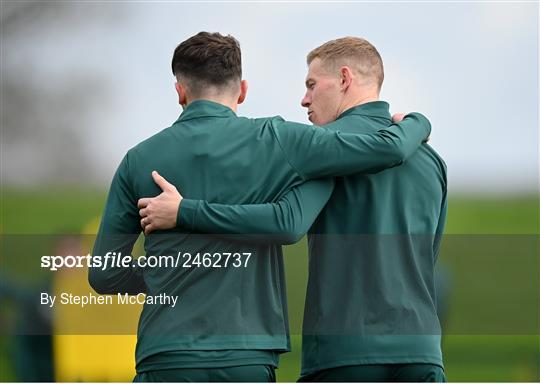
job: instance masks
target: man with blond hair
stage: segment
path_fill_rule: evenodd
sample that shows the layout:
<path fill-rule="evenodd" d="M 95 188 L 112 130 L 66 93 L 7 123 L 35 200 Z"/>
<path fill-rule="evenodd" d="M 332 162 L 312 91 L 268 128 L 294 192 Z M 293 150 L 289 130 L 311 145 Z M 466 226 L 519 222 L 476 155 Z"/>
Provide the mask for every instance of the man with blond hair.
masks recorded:
<path fill-rule="evenodd" d="M 446 167 L 443 161 L 429 145 L 425 144 L 401 165 L 378 173 L 363 173 L 337 178 L 330 199 L 309 230 L 309 277 L 303 326 L 302 361 L 301 381 L 445 381 L 440 343 L 441 333 L 435 305 L 434 265 L 437 258 L 446 215 Z M 347 37 L 327 42 L 309 53 L 307 60 L 309 68 L 302 106 L 307 108 L 310 121 L 332 131 L 372 133 L 392 124 L 388 103 L 378 100 L 384 77 L 382 59 L 374 46 L 363 38 Z M 157 228 L 175 225 L 212 233 L 267 233 L 273 236 L 283 235 L 282 244 L 308 230 L 309 223 L 304 219 L 306 207 L 316 203 L 317 195 L 304 195 L 300 201 L 291 192 L 275 203 L 255 205 L 226 205 L 183 199 L 177 192 L 165 193 L 154 199 L 153 211 L 145 213 L 147 221 Z M 321 195 L 318 200 L 323 204 L 325 199 Z"/>

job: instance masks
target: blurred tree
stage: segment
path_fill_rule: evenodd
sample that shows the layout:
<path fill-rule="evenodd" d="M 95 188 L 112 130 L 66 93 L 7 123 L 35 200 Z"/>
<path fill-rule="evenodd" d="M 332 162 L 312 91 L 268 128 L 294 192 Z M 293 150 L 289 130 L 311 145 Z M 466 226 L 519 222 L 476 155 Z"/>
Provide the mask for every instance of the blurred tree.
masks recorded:
<path fill-rule="evenodd" d="M 70 47 L 66 47 L 59 58 L 58 51 L 47 52 L 47 43 L 55 42 L 59 35 L 76 35 L 88 27 L 94 28 L 113 23 L 118 10 L 115 6 L 96 7 L 86 4 L 47 2 L 1 2 L 1 83 L 0 87 L 1 121 L 1 158 L 2 184 L 24 186 L 44 184 L 91 184 L 95 179 L 92 165 L 92 154 L 84 143 L 92 127 L 92 117 L 101 103 L 106 103 L 107 89 L 107 79 L 97 70 L 82 69 L 76 64 L 78 59 L 84 64 L 84 45 L 88 43 L 81 39 L 81 51 L 69 52 Z M 50 62 L 60 67 L 60 75 L 50 73 Z M 75 55 L 75 61 L 67 63 L 66 58 L 73 60 Z"/>

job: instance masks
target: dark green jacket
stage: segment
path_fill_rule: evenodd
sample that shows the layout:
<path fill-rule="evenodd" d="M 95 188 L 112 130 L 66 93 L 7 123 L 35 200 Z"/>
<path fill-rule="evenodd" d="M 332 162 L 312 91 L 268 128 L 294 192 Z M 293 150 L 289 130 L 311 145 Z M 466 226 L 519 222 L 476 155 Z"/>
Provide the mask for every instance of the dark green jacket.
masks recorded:
<path fill-rule="evenodd" d="M 309 231 L 309 278 L 303 326 L 303 375 L 331 367 L 360 364 L 427 363 L 442 365 L 440 342 L 440 328 L 435 306 L 434 269 L 446 215 L 446 166 L 430 145 L 425 144 L 400 166 L 374 174 L 363 173 L 337 178 L 330 199 Z M 326 202 L 333 183 L 318 181 L 297 186 L 277 202 L 257 205 L 227 205 L 185 200 L 180 204 L 186 216 L 180 213 L 178 224 L 195 230 L 213 233 L 247 233 L 267 234 L 268 241 L 286 244 L 298 240 L 312 224 L 312 219 Z M 333 123 L 324 128 L 331 132 L 374 133 L 389 126 L 391 121 L 387 102 L 372 102 L 347 110 Z"/>
<path fill-rule="evenodd" d="M 108 250 L 130 255 L 135 239 L 141 231 L 137 203 L 138 198 L 159 195 L 160 189 L 152 182 L 151 171 L 156 170 L 179 189 L 187 198 L 208 200 L 226 204 L 276 202 L 291 189 L 309 179 L 383 169 L 400 163 L 414 152 L 430 132 L 429 122 L 419 114 L 412 115 L 399 124 L 368 135 L 346 134 L 317 127 L 287 122 L 279 117 L 256 119 L 237 117 L 231 109 L 211 101 L 199 100 L 189 104 L 175 124 L 128 150 L 113 179 L 94 250 L 94 255 L 104 255 Z M 192 230 L 179 229 L 153 233 L 145 238 L 145 250 L 148 255 L 176 255 L 181 252 L 218 254 L 252 252 L 248 267 L 232 268 L 182 267 L 89 269 L 89 282 L 97 292 L 104 294 L 146 292 L 148 296 L 163 293 L 178 296 L 178 304 L 173 308 L 163 305 L 144 305 L 139 324 L 136 356 L 138 372 L 145 370 L 145 361 L 153 356 L 179 351 L 265 350 L 281 352 L 290 349 L 282 254 L 280 245 L 251 245 L 199 234 Z"/>

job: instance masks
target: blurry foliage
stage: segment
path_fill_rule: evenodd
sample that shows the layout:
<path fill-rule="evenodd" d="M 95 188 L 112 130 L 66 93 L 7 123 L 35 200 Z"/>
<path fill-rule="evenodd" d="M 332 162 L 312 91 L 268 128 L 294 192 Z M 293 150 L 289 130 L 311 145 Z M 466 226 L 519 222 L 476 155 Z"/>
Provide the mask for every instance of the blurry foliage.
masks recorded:
<path fill-rule="evenodd" d="M 85 145 L 85 139 L 92 128 L 92 117 L 107 95 L 107 84 L 102 75 L 95 71 L 89 71 L 84 68 L 85 41 L 81 41 L 77 52 L 71 52 L 68 46 L 63 54 L 80 57 L 81 66 L 67 64 L 48 54 L 43 44 L 54 41 L 63 34 L 75 34 L 89 25 L 98 26 L 113 22 L 118 9 L 109 5 L 101 7 L 65 2 L 3 2 L 1 8 L 1 31 L 2 47 L 1 70 L 1 120 L 2 184 L 13 185 L 37 185 L 54 181 L 64 184 L 83 183 L 87 184 L 96 178 L 92 173 L 92 155 Z M 43 68 L 50 62 L 60 65 L 60 74 L 52 74 Z"/>

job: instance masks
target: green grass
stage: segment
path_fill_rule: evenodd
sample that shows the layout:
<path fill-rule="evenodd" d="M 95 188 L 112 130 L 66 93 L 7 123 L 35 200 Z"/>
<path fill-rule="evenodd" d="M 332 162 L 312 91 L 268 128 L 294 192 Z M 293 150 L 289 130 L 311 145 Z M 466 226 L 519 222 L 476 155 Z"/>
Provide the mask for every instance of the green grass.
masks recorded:
<path fill-rule="evenodd" d="M 84 226 L 101 214 L 106 198 L 106 192 L 89 189 L 72 189 L 68 190 L 56 189 L 23 190 L 3 189 L 2 194 L 0 214 L 0 233 L 9 234 L 77 234 L 81 232 Z"/>
<path fill-rule="evenodd" d="M 538 195 L 523 195 L 497 198 L 492 196 L 486 197 L 469 197 L 463 196 L 449 197 L 447 223 L 445 233 L 450 234 L 540 234 L 540 199 Z"/>
<path fill-rule="evenodd" d="M 540 340 L 538 335 L 540 326 L 540 272 L 539 204 L 537 196 L 518 196 L 511 198 L 491 198 L 458 196 L 450 198 L 447 224 L 440 259 L 452 276 L 452 293 L 447 328 L 450 334 L 443 343 L 447 377 L 451 381 L 540 381 Z M 95 221 L 101 213 L 106 197 L 105 192 L 88 189 L 66 190 L 22 190 L 4 189 L 2 192 L 0 230 L 3 234 L 77 234 L 89 227 L 95 228 Z M 278 375 L 279 381 L 296 381 L 299 373 L 301 339 L 298 335 L 301 325 L 307 279 L 307 252 L 304 239 L 300 243 L 285 248 L 286 273 L 291 326 L 293 351 L 283 356 Z M 14 380 L 6 352 L 10 344 L 6 337 L 0 337 L 0 380 Z"/>

